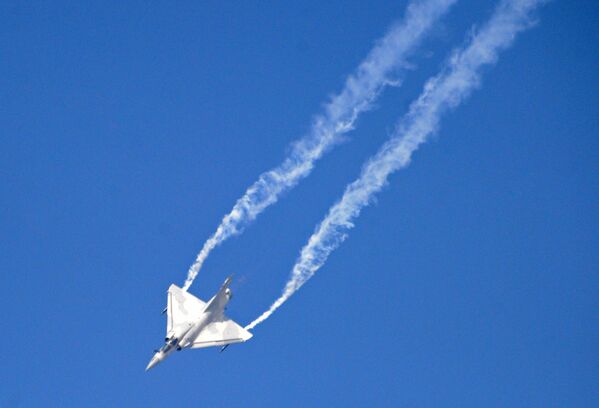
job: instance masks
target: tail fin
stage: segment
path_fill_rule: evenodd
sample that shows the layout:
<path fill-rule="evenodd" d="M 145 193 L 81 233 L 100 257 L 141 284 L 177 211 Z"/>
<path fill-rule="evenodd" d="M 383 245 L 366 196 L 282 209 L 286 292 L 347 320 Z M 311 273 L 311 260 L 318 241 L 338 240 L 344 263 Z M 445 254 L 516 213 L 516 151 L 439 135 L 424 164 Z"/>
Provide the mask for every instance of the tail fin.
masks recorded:
<path fill-rule="evenodd" d="M 227 277 L 223 284 L 217 293 L 208 303 L 205 309 L 206 312 L 214 312 L 223 311 L 225 306 L 232 297 L 232 292 L 229 286 L 232 281 L 232 276 Z"/>

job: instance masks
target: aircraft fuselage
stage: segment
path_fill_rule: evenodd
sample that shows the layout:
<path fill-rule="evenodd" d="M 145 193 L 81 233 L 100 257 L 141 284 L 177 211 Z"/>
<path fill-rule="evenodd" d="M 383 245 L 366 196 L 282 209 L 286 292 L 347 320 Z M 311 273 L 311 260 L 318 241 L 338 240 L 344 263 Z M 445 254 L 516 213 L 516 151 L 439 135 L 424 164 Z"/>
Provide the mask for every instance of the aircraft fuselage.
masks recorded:
<path fill-rule="evenodd" d="M 223 316 L 225 307 L 232 296 L 230 289 L 226 286 L 230 283 L 230 278 L 226 280 L 222 291 L 218 293 L 207 303 L 203 313 L 194 321 L 177 326 L 169 336 L 165 338 L 165 343 L 154 355 L 146 368 L 146 371 L 150 369 L 166 359 L 173 351 L 191 347 L 196 339 L 201 335 L 203 330 L 210 324 L 218 320 Z"/>

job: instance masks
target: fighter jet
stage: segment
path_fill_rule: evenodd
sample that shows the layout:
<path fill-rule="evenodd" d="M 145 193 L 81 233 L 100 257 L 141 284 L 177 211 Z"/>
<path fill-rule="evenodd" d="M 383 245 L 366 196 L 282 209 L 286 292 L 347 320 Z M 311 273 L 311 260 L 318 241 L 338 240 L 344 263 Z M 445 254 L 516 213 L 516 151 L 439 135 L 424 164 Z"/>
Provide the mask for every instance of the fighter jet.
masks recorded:
<path fill-rule="evenodd" d="M 167 314 L 167 327 L 164 347 L 157 350 L 146 368 L 146 372 L 164 360 L 175 350 L 179 351 L 184 348 L 202 348 L 214 346 L 223 346 L 224 350 L 229 344 L 244 342 L 250 339 L 253 335 L 224 315 L 225 307 L 232 297 L 232 293 L 229 287 L 232 277 L 228 277 L 218 292 L 206 303 L 177 286 L 173 284 L 169 287 L 166 310 Z"/>

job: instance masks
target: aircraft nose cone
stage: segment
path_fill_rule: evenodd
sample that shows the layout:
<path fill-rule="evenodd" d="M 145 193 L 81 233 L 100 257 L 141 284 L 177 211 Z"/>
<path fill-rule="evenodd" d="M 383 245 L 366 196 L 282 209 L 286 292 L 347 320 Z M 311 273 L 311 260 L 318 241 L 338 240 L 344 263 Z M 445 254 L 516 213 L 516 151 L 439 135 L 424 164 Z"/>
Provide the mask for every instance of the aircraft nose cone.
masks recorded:
<path fill-rule="evenodd" d="M 158 364 L 161 360 L 156 354 L 151 360 L 147 366 L 145 370 L 146 371 L 150 370 L 152 368 Z"/>

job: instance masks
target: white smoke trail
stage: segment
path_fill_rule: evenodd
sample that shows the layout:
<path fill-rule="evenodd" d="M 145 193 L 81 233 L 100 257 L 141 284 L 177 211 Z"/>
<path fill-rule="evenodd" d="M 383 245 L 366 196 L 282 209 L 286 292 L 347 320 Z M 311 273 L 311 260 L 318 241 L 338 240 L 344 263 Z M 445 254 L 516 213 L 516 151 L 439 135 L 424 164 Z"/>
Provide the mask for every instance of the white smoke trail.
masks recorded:
<path fill-rule="evenodd" d="M 386 183 L 390 174 L 408 165 L 412 155 L 427 138 L 437 130 L 440 117 L 446 111 L 459 105 L 479 83 L 480 68 L 495 62 L 499 51 L 511 45 L 517 33 L 529 27 L 531 23 L 529 15 L 541 1 L 537 0 L 504 0 L 499 5 L 490 19 L 471 39 L 466 47 L 455 51 L 440 74 L 428 80 L 421 95 L 410 107 L 409 111 L 396 127 L 391 137 L 374 156 L 364 166 L 358 179 L 348 185 L 340 201 L 333 206 L 303 248 L 281 296 L 261 315 L 245 328 L 252 329 L 265 320 L 300 288 L 324 264 L 330 253 L 340 245 L 346 237 L 348 230 L 354 226 L 353 221 L 364 207 L 369 204 L 374 194 L 380 191 Z"/>
<path fill-rule="evenodd" d="M 385 86 L 391 84 L 398 85 L 388 77 L 397 73 L 398 69 L 406 66 L 406 57 L 417 46 L 434 22 L 442 16 L 456 0 L 413 0 L 408 6 L 403 21 L 393 26 L 390 30 L 377 44 L 360 64 L 355 73 L 348 77 L 341 92 L 331 98 L 330 102 L 324 106 L 324 113 L 316 117 L 308 134 L 293 144 L 289 156 L 277 167 L 262 174 L 256 182 L 249 187 L 230 212 L 223 219 L 215 232 L 204 244 L 195 261 L 190 267 L 183 289 L 187 290 L 193 282 L 207 257 L 214 248 L 231 236 L 238 234 L 266 208 L 277 201 L 280 195 L 294 186 L 311 172 L 315 162 L 332 146 L 340 140 L 342 135 L 352 129 L 360 113 L 367 111 Z"/>

